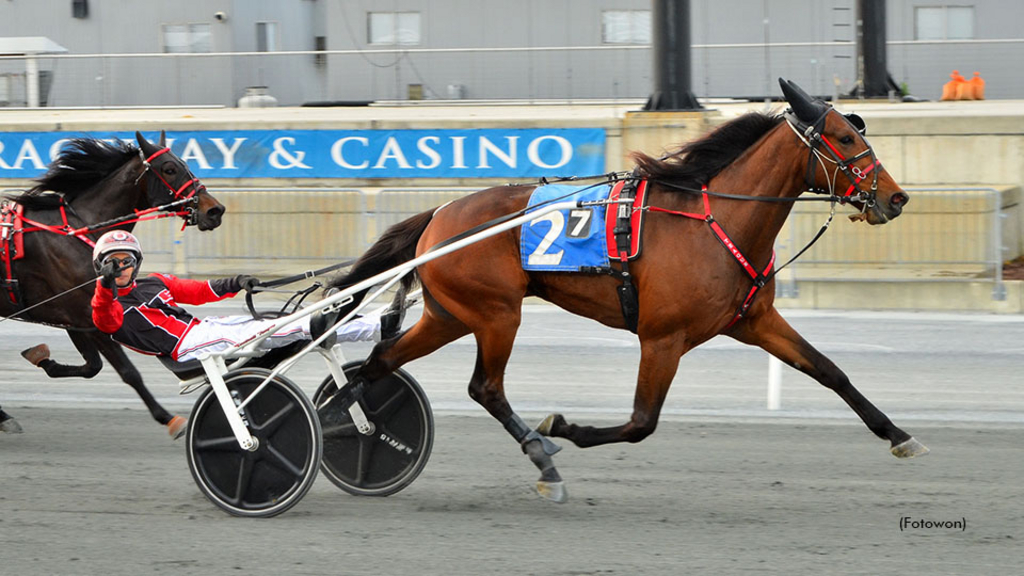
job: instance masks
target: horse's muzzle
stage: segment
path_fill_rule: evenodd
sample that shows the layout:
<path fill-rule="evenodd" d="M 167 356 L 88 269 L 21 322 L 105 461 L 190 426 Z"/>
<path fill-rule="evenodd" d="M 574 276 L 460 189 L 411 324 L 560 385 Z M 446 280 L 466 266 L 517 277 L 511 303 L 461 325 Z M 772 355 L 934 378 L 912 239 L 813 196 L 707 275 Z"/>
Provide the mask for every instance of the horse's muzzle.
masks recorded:
<path fill-rule="evenodd" d="M 197 225 L 200 231 L 205 231 L 214 229 L 220 226 L 223 214 L 226 210 L 223 205 L 218 204 L 215 206 L 211 207 L 204 211 L 200 212 Z"/>

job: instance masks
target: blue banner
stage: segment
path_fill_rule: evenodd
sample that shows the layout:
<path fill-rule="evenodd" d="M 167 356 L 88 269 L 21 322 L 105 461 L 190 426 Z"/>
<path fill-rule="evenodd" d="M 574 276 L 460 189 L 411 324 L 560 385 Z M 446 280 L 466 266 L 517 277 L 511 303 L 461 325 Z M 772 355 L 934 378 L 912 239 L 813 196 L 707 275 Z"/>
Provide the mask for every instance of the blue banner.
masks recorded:
<path fill-rule="evenodd" d="M 168 132 L 167 137 L 173 152 L 186 161 L 199 178 L 215 178 L 522 178 L 599 174 L 605 172 L 605 131 L 597 128 L 554 128 L 544 129 L 278 130 L 243 130 Z M 135 141 L 134 132 L 0 132 L 0 178 L 33 178 L 42 174 L 67 139 L 82 137 Z M 146 132 L 145 136 L 155 143 L 160 133 Z"/>

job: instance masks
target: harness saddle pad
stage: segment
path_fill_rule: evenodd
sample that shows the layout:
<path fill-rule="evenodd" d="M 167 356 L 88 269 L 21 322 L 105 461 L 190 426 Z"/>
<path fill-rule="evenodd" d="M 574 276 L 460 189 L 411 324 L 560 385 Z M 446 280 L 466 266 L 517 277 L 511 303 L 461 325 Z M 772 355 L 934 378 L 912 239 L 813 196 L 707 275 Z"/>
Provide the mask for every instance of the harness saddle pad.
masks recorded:
<path fill-rule="evenodd" d="M 593 206 L 586 208 L 575 208 L 543 214 L 521 226 L 521 261 L 524 271 L 577 271 L 582 267 L 605 267 L 608 263 L 604 224 L 605 206 Z M 607 198 L 610 185 L 587 186 L 547 185 L 536 188 L 527 205 L 532 207 L 545 202 L 581 201 L 595 201 Z"/>

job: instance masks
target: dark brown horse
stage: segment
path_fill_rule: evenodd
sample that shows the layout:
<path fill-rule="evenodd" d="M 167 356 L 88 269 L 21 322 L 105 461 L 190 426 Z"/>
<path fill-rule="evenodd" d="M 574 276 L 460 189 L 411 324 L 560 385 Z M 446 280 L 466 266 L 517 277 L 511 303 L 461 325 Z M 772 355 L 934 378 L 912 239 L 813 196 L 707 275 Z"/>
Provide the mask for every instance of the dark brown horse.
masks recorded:
<path fill-rule="evenodd" d="M 478 345 L 476 366 L 469 385 L 469 395 L 505 426 L 542 473 L 537 489 L 548 498 L 562 502 L 567 496 L 550 456 L 559 449 L 544 436 L 567 438 L 581 448 L 616 442 L 639 442 L 653 432 L 682 354 L 721 333 L 760 347 L 837 393 L 877 436 L 889 442 L 893 454 L 902 458 L 924 454 L 928 449 L 899 428 L 855 389 L 846 375 L 806 341 L 781 316 L 773 305 L 775 286 L 770 274 L 751 305 L 752 268 L 761 271 L 770 268 L 775 240 L 795 201 L 805 190 L 824 190 L 862 210 L 855 218 L 879 225 L 898 216 L 909 198 L 875 158 L 861 132 L 862 120 L 846 117 L 789 83 L 781 81 L 790 109 L 785 115 L 749 114 L 732 121 L 663 160 L 635 152 L 636 175 L 649 181 L 651 211 L 642 232 L 644 252 L 629 268 L 639 295 L 638 334 L 642 352 L 632 416 L 624 425 L 600 428 L 569 423 L 559 414 L 548 416 L 535 431 L 527 427 L 506 401 L 503 377 L 521 318 L 521 299 L 531 294 L 617 329 L 627 327 L 616 291 L 620 281 L 607 275 L 523 271 L 520 259 L 520 229 L 512 229 L 417 267 L 426 306 L 421 319 L 404 334 L 378 344 L 357 375 L 369 382 L 464 335 L 474 334 Z M 394 226 L 362 257 L 349 274 L 332 282 L 344 288 L 421 254 L 445 240 L 492 219 L 524 209 L 534 187 L 512 186 L 487 189 Z M 712 221 L 725 231 L 736 253 L 715 233 Z M 702 196 L 702 184 L 719 196 Z M 714 219 L 704 218 L 706 205 Z"/>
<path fill-rule="evenodd" d="M 172 209 L 204 231 L 218 227 L 225 209 L 192 174 L 185 162 L 166 149 L 163 132 L 157 146 L 136 133 L 138 147 L 120 142 L 110 143 L 93 139 L 75 139 L 66 146 L 33 188 L 10 199 L 24 206 L 25 230 L 36 228 L 35 222 L 47 227 L 97 228 L 80 238 L 44 230 L 23 232 L 23 257 L 13 261 L 13 274 L 22 302 L 13 303 L 8 290 L 0 290 L 0 315 L 5 317 L 17 314 L 17 319 L 64 328 L 85 361 L 84 365 L 70 367 L 45 358 L 39 364 L 50 377 L 94 377 L 102 367 L 101 354 L 113 366 L 123 380 L 137 392 L 157 422 L 167 425 L 177 418 L 170 432 L 177 433 L 185 419 L 173 416 L 159 404 L 145 386 L 139 372 L 130 361 L 121 346 L 93 326 L 90 302 L 94 287 L 88 281 L 97 277 L 92 265 L 92 247 L 83 238 L 93 241 L 110 228 L 133 230 L 135 212 L 178 202 Z M 20 431 L 18 423 L 0 409 L 0 426 L 7 431 Z M 82 284 L 86 284 L 40 307 L 28 308 Z M 122 223 L 110 226 L 103 224 L 127 216 Z M 36 355 L 46 346 L 35 348 Z"/>

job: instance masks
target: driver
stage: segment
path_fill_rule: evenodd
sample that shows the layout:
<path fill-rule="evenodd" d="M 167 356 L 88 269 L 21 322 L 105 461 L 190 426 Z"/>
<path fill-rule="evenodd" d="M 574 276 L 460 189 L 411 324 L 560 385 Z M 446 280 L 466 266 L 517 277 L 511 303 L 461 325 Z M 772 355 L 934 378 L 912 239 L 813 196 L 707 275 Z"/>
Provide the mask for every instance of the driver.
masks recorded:
<path fill-rule="evenodd" d="M 141 353 L 166 356 L 180 362 L 196 359 L 203 353 L 222 351 L 264 330 L 272 324 L 273 320 L 255 320 L 248 316 L 228 316 L 197 319 L 177 303 L 197 305 L 219 301 L 251 288 L 259 282 L 255 277 L 243 274 L 232 277 L 203 281 L 178 278 L 172 275 L 156 273 L 136 279 L 144 255 L 139 242 L 130 232 L 115 230 L 106 233 L 97 241 L 93 254 L 93 265 L 99 275 L 92 300 L 92 319 L 97 328 L 125 346 Z M 381 337 L 380 321 L 374 318 L 356 318 L 337 328 L 339 341 L 379 341 Z M 299 340 L 310 340 L 309 321 L 311 317 L 306 317 L 282 328 L 259 345 L 264 350 L 283 346 Z"/>

